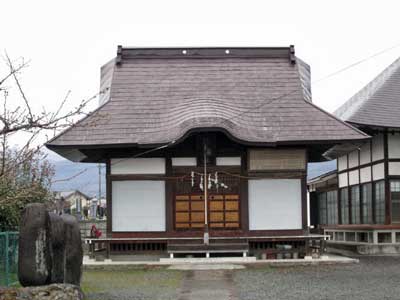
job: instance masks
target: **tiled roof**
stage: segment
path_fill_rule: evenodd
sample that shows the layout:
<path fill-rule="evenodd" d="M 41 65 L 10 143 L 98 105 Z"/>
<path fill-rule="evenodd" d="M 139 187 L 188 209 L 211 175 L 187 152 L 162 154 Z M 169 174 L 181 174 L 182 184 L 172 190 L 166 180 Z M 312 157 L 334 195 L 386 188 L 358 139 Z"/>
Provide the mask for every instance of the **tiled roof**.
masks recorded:
<path fill-rule="evenodd" d="M 223 130 L 239 141 L 250 143 L 272 143 L 276 144 L 350 140 L 367 138 L 367 136 L 322 110 L 311 103 L 310 72 L 308 65 L 295 57 L 291 47 L 285 48 L 228 48 L 190 48 L 186 50 L 181 48 L 147 49 L 119 48 L 118 56 L 102 69 L 102 88 L 110 83 L 110 89 L 101 100 L 103 104 L 94 112 L 46 144 L 51 148 L 59 146 L 128 145 L 153 145 L 167 143 L 181 138 L 190 131 L 198 129 Z"/>
<path fill-rule="evenodd" d="M 345 121 L 350 122 L 355 124 L 382 127 L 400 128 L 400 57 L 373 80 L 338 109 L 335 113 L 336 116 Z"/>

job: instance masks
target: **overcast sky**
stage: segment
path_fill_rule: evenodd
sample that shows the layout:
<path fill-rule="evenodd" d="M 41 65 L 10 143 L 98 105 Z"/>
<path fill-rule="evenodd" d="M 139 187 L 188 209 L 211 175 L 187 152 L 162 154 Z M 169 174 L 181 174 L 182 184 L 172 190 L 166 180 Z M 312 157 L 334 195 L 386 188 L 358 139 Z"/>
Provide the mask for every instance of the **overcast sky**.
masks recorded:
<path fill-rule="evenodd" d="M 117 45 L 132 46 L 281 46 L 295 45 L 297 55 L 311 65 L 312 79 L 316 80 L 357 61 L 370 56 L 384 49 L 399 45 L 395 48 L 358 66 L 312 86 L 314 103 L 332 112 L 392 62 L 400 56 L 400 1 L 281 1 L 240 1 L 228 0 L 170 1 L 166 0 L 154 1 L 15 1 L 2 0 L 0 4 L 0 51 L 6 50 L 10 56 L 16 58 L 21 56 L 31 60 L 30 67 L 23 73 L 22 80 L 28 96 L 38 110 L 42 105 L 53 110 L 68 90 L 72 91 L 71 100 L 77 104 L 81 99 L 90 97 L 98 91 L 100 66 L 116 55 Z"/>

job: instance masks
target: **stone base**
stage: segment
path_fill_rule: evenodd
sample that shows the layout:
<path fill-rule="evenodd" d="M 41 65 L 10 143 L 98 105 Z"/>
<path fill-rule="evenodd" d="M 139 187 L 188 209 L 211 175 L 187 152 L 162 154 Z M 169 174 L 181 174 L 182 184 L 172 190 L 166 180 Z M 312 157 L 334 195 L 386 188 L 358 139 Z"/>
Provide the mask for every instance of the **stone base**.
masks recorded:
<path fill-rule="evenodd" d="M 334 242 L 336 243 L 328 243 L 327 248 L 328 246 L 328 252 L 351 256 L 352 255 L 400 255 L 400 244 L 353 244 Z"/>
<path fill-rule="evenodd" d="M 160 263 L 169 264 L 186 264 L 190 263 L 194 264 L 199 263 L 203 264 L 212 263 L 247 263 L 254 262 L 256 261 L 256 257 L 207 257 L 205 258 L 162 258 L 160 259 Z"/>
<path fill-rule="evenodd" d="M 56 300 L 80 300 L 84 299 L 83 293 L 79 287 L 74 285 L 68 284 L 53 284 L 49 285 L 39 286 L 34 287 L 14 288 L 0 288 L 0 299 L 15 300 Z"/>

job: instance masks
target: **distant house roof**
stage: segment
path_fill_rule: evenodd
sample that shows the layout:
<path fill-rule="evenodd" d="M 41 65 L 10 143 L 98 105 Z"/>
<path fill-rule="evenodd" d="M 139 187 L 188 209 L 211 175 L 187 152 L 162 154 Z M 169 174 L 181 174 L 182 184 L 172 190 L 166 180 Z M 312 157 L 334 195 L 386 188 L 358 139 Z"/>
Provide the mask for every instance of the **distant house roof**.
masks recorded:
<path fill-rule="evenodd" d="M 189 133 L 196 130 L 221 130 L 240 142 L 249 143 L 281 145 L 297 143 L 302 144 L 366 139 L 368 136 L 317 107 L 311 101 L 310 74 L 309 66 L 295 56 L 293 47 L 271 48 L 172 48 L 143 49 L 118 47 L 117 57 L 105 65 L 102 69 L 101 87 L 104 92 L 100 98 L 101 105 L 98 109 L 49 142 L 47 146 L 55 151 L 64 147 L 94 147 L 123 145 L 149 147 L 183 139 Z"/>
<path fill-rule="evenodd" d="M 79 195 L 87 199 L 90 199 L 90 197 L 78 190 L 72 190 L 70 191 L 61 191 L 55 192 L 55 197 L 58 198 L 64 198 L 64 200 L 68 200 L 71 196 L 78 195 Z"/>
<path fill-rule="evenodd" d="M 400 128 L 400 58 L 399 58 L 362 89 L 339 108 L 334 114 L 339 118 L 353 124 L 373 126 L 379 127 Z"/>

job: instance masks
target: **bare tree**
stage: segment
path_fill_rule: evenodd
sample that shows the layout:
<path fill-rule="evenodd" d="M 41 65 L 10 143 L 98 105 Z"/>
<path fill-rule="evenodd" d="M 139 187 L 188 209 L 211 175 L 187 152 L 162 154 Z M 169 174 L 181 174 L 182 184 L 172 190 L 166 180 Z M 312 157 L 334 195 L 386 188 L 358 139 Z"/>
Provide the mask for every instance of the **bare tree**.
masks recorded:
<path fill-rule="evenodd" d="M 33 104 L 35 102 L 26 95 L 20 77 L 29 64 L 24 58 L 12 59 L 5 53 L 3 61 L 5 68 L 4 74 L 0 74 L 0 202 L 0 228 L 6 225 L 15 224 L 19 215 L 17 210 L 23 207 L 28 202 L 41 200 L 45 201 L 48 196 L 52 177 L 54 173 L 51 165 L 47 162 L 46 157 L 41 150 L 43 143 L 37 141 L 38 136 L 47 140 L 59 131 L 69 126 L 79 118 L 87 114 L 88 106 L 99 95 L 107 90 L 102 91 L 87 99 L 82 100 L 70 110 L 66 108 L 71 102 L 70 97 L 71 93 L 69 90 L 59 103 L 58 107 L 52 111 L 48 111 L 43 107 L 39 109 Z M 23 142 L 16 148 L 10 147 L 9 138 L 23 135 Z M 4 220 L 12 215 L 12 219 Z"/>

